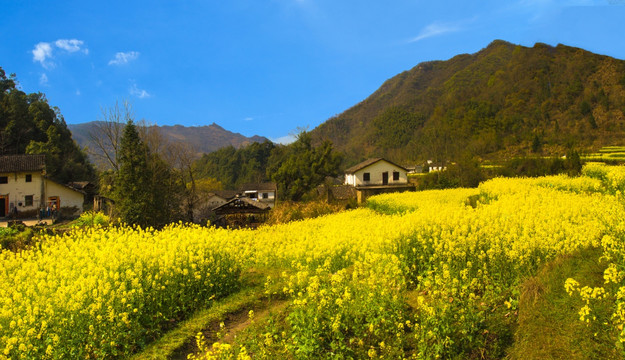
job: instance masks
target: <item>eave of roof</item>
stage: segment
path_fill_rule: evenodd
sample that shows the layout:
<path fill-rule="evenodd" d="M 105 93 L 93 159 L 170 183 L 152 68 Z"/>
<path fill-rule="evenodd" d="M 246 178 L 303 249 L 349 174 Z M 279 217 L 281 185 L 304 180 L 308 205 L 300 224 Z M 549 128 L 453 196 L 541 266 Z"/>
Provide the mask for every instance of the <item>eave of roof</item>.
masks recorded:
<path fill-rule="evenodd" d="M 402 166 L 383 158 L 372 158 L 364 161 L 351 167 L 346 170 L 345 171 L 346 174 L 353 174 L 358 171 L 376 163 L 380 161 L 384 161 L 402 169 L 406 171 L 408 170 Z"/>
<path fill-rule="evenodd" d="M 270 210 L 270 206 L 261 202 L 252 200 L 248 198 L 243 197 L 241 198 L 235 198 L 229 201 L 214 208 L 213 207 L 213 211 L 215 211 L 228 208 L 233 203 L 239 201 L 246 204 L 251 206 L 259 210 L 265 211 Z"/>
<path fill-rule="evenodd" d="M 75 188 L 68 184 L 62 184 L 53 180 L 46 176 L 44 176 L 45 180 L 49 182 L 51 182 L 65 188 L 70 190 L 81 194 L 84 196 L 86 195 L 86 192 L 82 190 L 78 189 Z"/>

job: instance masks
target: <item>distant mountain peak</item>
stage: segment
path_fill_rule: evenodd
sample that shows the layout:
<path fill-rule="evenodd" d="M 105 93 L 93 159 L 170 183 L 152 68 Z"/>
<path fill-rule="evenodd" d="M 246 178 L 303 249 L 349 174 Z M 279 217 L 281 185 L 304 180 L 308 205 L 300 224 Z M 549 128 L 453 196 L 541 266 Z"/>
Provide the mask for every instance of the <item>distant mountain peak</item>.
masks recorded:
<path fill-rule="evenodd" d="M 259 142 L 270 141 L 267 138 L 256 135 L 249 137 L 226 130 L 221 126 L 214 122 L 208 125 L 189 127 L 177 124 L 172 126 L 167 125 L 163 126 L 159 126 L 155 125 L 166 138 L 173 142 L 184 142 L 190 145 L 199 153 L 209 153 L 224 147 L 231 146 L 238 148 L 254 142 Z M 90 142 L 89 132 L 94 131 L 97 121 L 84 123 L 67 125 L 74 139 L 81 147 L 96 148 Z"/>

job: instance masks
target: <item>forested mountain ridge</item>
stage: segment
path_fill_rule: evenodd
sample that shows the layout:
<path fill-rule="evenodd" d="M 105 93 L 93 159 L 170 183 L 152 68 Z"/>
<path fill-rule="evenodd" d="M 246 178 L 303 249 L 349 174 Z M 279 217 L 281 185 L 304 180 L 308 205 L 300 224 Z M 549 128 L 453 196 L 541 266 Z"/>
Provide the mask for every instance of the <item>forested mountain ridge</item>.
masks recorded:
<path fill-rule="evenodd" d="M 602 146 L 623 144 L 625 140 L 625 61 L 563 45 L 551 46 L 539 43 L 530 48 L 496 40 L 477 53 L 458 55 L 446 61 L 425 62 L 388 80 L 368 98 L 337 116 L 326 121 L 311 132 L 315 139 L 331 140 L 337 150 L 345 152 L 347 165 L 372 156 L 385 156 L 398 161 L 416 161 L 430 159 L 441 161 L 452 160 L 467 152 L 486 158 L 503 158 L 534 153 L 561 155 L 568 148 L 588 150 Z"/>
<path fill-rule="evenodd" d="M 231 146 L 238 148 L 254 143 L 261 143 L 268 140 L 267 138 L 260 136 L 247 137 L 238 133 L 233 133 L 214 123 L 206 126 L 196 126 L 188 127 L 180 125 L 168 126 L 156 126 L 161 134 L 168 140 L 175 142 L 183 142 L 189 145 L 199 154 L 212 152 L 224 147 Z M 96 151 L 96 147 L 91 142 L 90 133 L 97 130 L 97 121 L 68 125 L 69 128 L 75 140 L 83 147 L 88 147 L 92 151 Z"/>

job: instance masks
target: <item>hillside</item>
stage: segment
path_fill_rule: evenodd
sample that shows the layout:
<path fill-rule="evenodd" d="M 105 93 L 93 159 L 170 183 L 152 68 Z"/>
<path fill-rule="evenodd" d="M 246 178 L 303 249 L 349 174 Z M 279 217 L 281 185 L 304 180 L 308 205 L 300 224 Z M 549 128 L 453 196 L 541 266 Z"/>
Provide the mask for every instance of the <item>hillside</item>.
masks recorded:
<path fill-rule="evenodd" d="M 458 55 L 446 61 L 425 62 L 388 80 L 368 98 L 339 115 L 328 120 L 312 131 L 314 139 L 330 139 L 338 150 L 345 152 L 348 165 L 372 156 L 385 156 L 398 161 L 418 161 L 428 159 L 439 161 L 452 160 L 467 151 L 485 158 L 497 159 L 530 154 L 561 154 L 568 148 L 595 150 L 605 145 L 621 145 L 625 139 L 625 61 L 591 53 L 582 49 L 561 45 L 554 47 L 539 43 L 530 48 L 496 40 L 477 53 Z"/>
<path fill-rule="evenodd" d="M 261 142 L 268 141 L 267 138 L 259 136 L 246 137 L 238 133 L 231 132 L 214 123 L 207 126 L 191 127 L 187 127 L 180 125 L 158 127 L 162 134 L 168 139 L 174 142 L 183 142 L 189 144 L 199 153 L 208 153 L 230 145 L 239 148 L 255 142 Z M 88 122 L 86 123 L 68 125 L 69 130 L 72 132 L 72 136 L 81 147 L 95 148 L 90 143 L 89 133 L 94 131 L 96 122 Z"/>

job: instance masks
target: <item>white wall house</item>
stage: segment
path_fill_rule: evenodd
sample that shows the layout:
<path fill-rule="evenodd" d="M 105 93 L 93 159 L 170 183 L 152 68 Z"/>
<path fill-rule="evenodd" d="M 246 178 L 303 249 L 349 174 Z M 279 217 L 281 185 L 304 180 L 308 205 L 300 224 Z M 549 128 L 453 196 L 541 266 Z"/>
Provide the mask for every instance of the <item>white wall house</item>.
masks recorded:
<path fill-rule="evenodd" d="M 258 201 L 267 205 L 271 208 L 275 207 L 277 196 L 277 185 L 274 183 L 251 183 L 249 184 L 245 184 L 241 187 L 240 192 L 241 196 L 249 198 L 253 200 Z"/>
<path fill-rule="evenodd" d="M 403 167 L 382 158 L 369 159 L 346 170 L 345 175 L 345 184 L 356 187 L 371 186 L 380 186 L 403 185 L 408 184 L 407 170 Z"/>
<path fill-rule="evenodd" d="M 442 163 L 435 163 L 431 160 L 429 160 L 427 161 L 428 167 L 428 172 L 443 171 L 447 169 L 447 167 Z"/>
<path fill-rule="evenodd" d="M 55 182 L 45 177 L 45 155 L 11 155 L 9 156 L 0 156 L 0 217 L 5 217 L 15 213 L 19 214 L 23 212 L 32 213 L 35 217 L 40 210 L 48 208 L 55 208 L 59 211 L 63 208 L 76 208 L 76 214 L 83 212 L 84 195 L 83 193 L 67 186 Z"/>
<path fill-rule="evenodd" d="M 205 202 L 205 204 L 208 208 L 212 209 L 224 204 L 229 200 L 216 194 L 212 193 L 210 194 L 209 194 Z"/>

